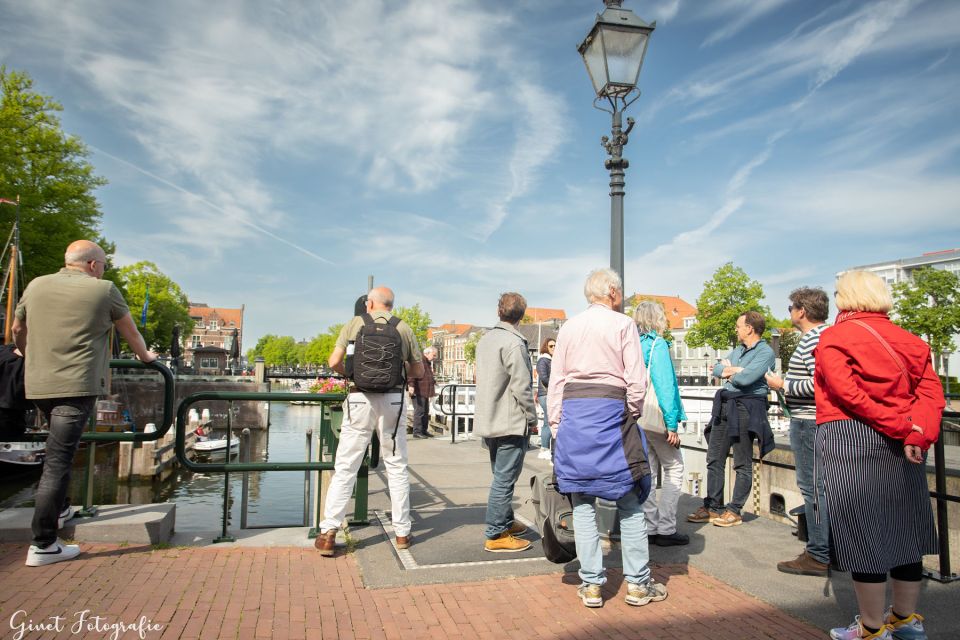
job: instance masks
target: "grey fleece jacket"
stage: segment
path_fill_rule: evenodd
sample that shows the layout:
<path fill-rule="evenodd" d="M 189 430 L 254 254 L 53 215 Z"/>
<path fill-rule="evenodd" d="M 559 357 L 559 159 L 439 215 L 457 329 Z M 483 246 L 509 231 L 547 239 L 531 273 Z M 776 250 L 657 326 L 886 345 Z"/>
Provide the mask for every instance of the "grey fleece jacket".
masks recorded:
<path fill-rule="evenodd" d="M 514 326 L 500 321 L 496 326 L 481 338 L 476 347 L 476 392 L 474 430 L 475 435 L 486 438 L 525 434 L 529 426 L 538 423 L 532 388 L 532 369 L 526 340 Z"/>

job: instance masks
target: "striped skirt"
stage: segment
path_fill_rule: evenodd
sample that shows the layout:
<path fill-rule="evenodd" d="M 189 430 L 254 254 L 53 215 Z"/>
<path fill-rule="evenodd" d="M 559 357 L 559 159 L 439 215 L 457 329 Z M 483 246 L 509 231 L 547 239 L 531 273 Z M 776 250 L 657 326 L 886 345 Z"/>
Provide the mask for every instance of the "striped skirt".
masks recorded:
<path fill-rule="evenodd" d="M 905 456 L 902 442 L 887 437 L 857 420 L 842 420 L 818 424 L 815 443 L 816 473 L 824 482 L 825 505 L 829 514 L 831 556 L 834 568 L 844 571 L 880 574 L 898 566 L 921 561 L 922 555 L 938 553 L 937 539 L 924 464 L 912 464 Z M 824 495 L 816 497 L 820 505 L 824 505 Z"/>

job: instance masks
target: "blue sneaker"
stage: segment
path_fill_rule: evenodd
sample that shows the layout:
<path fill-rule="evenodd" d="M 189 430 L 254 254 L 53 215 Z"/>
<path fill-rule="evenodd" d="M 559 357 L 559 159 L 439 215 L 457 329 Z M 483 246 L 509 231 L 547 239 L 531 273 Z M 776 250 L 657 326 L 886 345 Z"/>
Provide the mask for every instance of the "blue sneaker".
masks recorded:
<path fill-rule="evenodd" d="M 927 636 L 924 629 L 923 622 L 923 617 L 915 613 L 911 614 L 908 618 L 900 620 L 894 617 L 891 609 L 888 613 L 886 619 L 886 624 L 892 628 L 892 637 L 898 640 L 927 640 Z"/>
<path fill-rule="evenodd" d="M 893 640 L 892 629 L 889 625 L 884 625 L 875 633 L 868 633 L 863 627 L 860 622 L 860 616 L 856 616 L 854 621 L 848 627 L 831 629 L 830 636 L 833 640 Z"/>

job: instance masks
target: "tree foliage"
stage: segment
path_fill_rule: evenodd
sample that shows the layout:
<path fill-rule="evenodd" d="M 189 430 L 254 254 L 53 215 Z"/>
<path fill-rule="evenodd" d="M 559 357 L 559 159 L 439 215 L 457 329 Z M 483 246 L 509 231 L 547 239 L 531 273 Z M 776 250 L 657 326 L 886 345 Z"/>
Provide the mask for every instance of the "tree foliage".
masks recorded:
<path fill-rule="evenodd" d="M 325 333 L 320 334 L 305 342 L 297 342 L 292 336 L 279 336 L 272 334 L 263 335 L 253 347 L 247 351 L 247 360 L 252 362 L 256 357 L 263 357 L 266 366 L 326 366 L 343 325 L 336 324 L 329 327 Z"/>
<path fill-rule="evenodd" d="M 464 346 L 464 358 L 467 363 L 472 364 L 476 362 L 476 350 L 478 342 L 485 332 L 486 331 L 478 330 L 469 336 Z"/>
<path fill-rule="evenodd" d="M 9 70 L 0 65 L 0 197 L 11 200 L 20 195 L 21 247 L 25 283 L 37 276 L 55 272 L 62 267 L 65 249 L 73 240 L 86 239 L 97 242 L 110 256 L 115 247 L 101 237 L 99 227 L 101 216 L 100 206 L 93 193 L 107 181 L 94 173 L 94 168 L 87 160 L 89 151 L 79 138 L 63 132 L 57 114 L 63 107 L 49 97 L 33 92 L 33 82 L 27 74 Z M 5 236 L 12 227 L 16 212 L 15 207 L 4 205 L 0 207 L 0 233 Z"/>
<path fill-rule="evenodd" d="M 895 321 L 903 328 L 923 338 L 930 346 L 934 356 L 934 362 L 939 366 L 943 354 L 952 352 L 957 348 L 952 339 L 960 330 L 960 279 L 955 273 L 925 266 L 913 272 L 911 282 L 898 283 L 893 286 L 895 305 Z"/>
<path fill-rule="evenodd" d="M 181 336 L 188 336 L 192 331 L 194 323 L 189 316 L 189 305 L 187 297 L 177 283 L 161 272 L 153 262 L 142 261 L 120 269 L 119 274 L 132 315 L 149 348 L 162 353 L 169 352 L 174 326 L 179 325 L 181 329 Z M 145 326 L 141 326 L 141 315 L 148 288 L 149 290 L 149 302 L 147 306 L 147 321 Z"/>
<path fill-rule="evenodd" d="M 419 344 L 422 346 L 428 345 L 427 332 L 431 322 L 430 314 L 421 309 L 419 302 L 411 307 L 397 307 L 393 310 L 393 314 L 399 317 L 410 326 L 418 340 Z"/>
<path fill-rule="evenodd" d="M 768 328 L 764 335 L 769 336 L 769 328 L 776 324 L 767 306 L 761 304 L 763 289 L 760 283 L 751 279 L 742 269 L 729 262 L 717 269 L 712 278 L 704 283 L 704 289 L 697 301 L 697 319 L 685 337 L 685 343 L 692 347 L 700 347 L 706 345 L 716 349 L 726 349 L 735 345 L 737 340 L 735 328 L 737 318 L 746 311 L 753 310 L 760 311 L 766 318 Z"/>

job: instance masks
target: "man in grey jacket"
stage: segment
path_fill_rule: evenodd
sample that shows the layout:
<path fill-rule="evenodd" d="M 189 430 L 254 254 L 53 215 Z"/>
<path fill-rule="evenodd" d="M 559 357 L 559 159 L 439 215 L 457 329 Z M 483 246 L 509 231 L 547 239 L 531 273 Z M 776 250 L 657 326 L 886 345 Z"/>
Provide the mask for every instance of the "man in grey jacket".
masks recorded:
<path fill-rule="evenodd" d="M 528 531 L 522 523 L 514 521 L 512 502 L 515 484 L 521 473 L 530 427 L 536 424 L 537 418 L 532 389 L 532 369 L 526 340 L 517 328 L 526 310 L 526 301 L 522 295 L 513 292 L 501 294 L 498 305 L 499 323 L 482 337 L 476 346 L 476 366 L 477 378 L 475 408 L 474 433 L 482 437 L 489 451 L 493 476 L 486 511 L 485 550 L 492 552 L 518 552 L 530 548 L 530 542 L 516 537 Z"/>

